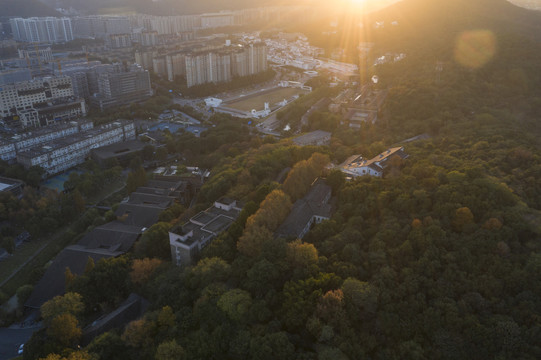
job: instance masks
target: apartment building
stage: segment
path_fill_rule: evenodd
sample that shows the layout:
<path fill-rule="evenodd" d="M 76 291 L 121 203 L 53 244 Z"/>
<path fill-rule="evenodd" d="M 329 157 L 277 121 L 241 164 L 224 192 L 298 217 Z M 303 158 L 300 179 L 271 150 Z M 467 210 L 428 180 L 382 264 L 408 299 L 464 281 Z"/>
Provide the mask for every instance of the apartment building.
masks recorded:
<path fill-rule="evenodd" d="M 49 142 L 18 153 L 17 156 L 17 162 L 21 164 L 26 168 L 34 166 L 39 166 L 43 168 L 48 176 L 56 174 L 83 163 L 93 149 L 113 144 L 124 141 L 135 139 L 135 128 L 134 124 L 123 121 L 118 121 L 101 127 L 91 129 L 71 136 L 67 138 L 58 139 L 53 142 Z"/>
<path fill-rule="evenodd" d="M 131 32 L 132 28 L 128 17 L 120 16 L 85 16 L 81 17 L 77 17 L 73 19 L 73 31 L 76 38 L 103 38 L 108 35 L 126 34 Z"/>
<path fill-rule="evenodd" d="M 234 13 L 230 12 L 224 12 L 220 13 L 215 13 L 203 14 L 200 16 L 201 20 L 201 28 L 214 28 L 219 27 L 230 26 L 235 25 L 234 18 Z"/>
<path fill-rule="evenodd" d="M 208 83 L 214 83 L 231 81 L 234 76 L 249 76 L 267 70 L 266 47 L 263 43 L 255 43 L 242 46 L 227 46 L 218 50 L 188 54 L 185 58 L 186 74 L 187 87 Z"/>
<path fill-rule="evenodd" d="M 106 72 L 99 74 L 97 78 L 98 92 L 91 97 L 91 104 L 103 110 L 112 107 L 129 104 L 134 102 L 146 100 L 152 95 L 149 72 L 135 64 L 125 71 L 119 67 L 113 72 Z"/>
<path fill-rule="evenodd" d="M 11 121 L 19 121 L 23 127 L 28 127 L 32 126 L 36 127 L 49 125 L 61 120 L 67 120 L 86 115 L 86 106 L 85 101 L 74 97 L 71 78 L 67 76 L 60 77 L 45 77 L 28 81 L 5 85 L 0 90 L 0 115 L 1 119 Z"/>
<path fill-rule="evenodd" d="M 5 161 L 12 162 L 16 159 L 17 153 L 45 143 L 68 137 L 93 128 L 93 123 L 90 121 L 72 121 L 68 123 L 59 124 L 41 128 L 34 129 L 31 131 L 15 135 L 9 138 L 4 138 L 0 139 L 0 159 Z"/>
<path fill-rule="evenodd" d="M 10 23 L 12 30 L 14 39 L 18 41 L 38 43 L 42 42 L 51 43 L 61 43 L 73 40 L 74 38 L 71 19 L 67 17 L 55 18 L 57 17 L 34 17 L 32 18 L 14 18 L 10 19 Z"/>
<path fill-rule="evenodd" d="M 107 46 L 111 49 L 116 49 L 130 47 L 132 46 L 132 35 L 130 34 L 115 34 L 111 35 L 108 35 L 105 42 Z"/>

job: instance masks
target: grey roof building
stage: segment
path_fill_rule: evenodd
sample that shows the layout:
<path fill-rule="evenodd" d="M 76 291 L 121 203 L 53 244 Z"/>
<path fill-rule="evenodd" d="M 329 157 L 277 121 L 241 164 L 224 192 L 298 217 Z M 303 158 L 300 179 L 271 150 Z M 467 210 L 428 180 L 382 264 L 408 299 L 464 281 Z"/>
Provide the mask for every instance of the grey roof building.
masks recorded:
<path fill-rule="evenodd" d="M 177 226 L 170 230 L 169 235 L 169 239 L 171 248 L 172 260 L 176 265 L 189 265 L 202 248 L 206 246 L 211 240 L 224 231 L 234 222 L 240 213 L 242 206 L 235 200 L 226 198 L 222 198 L 215 202 L 213 206 L 193 216 L 187 223 Z"/>
<path fill-rule="evenodd" d="M 65 291 L 65 272 L 68 267 L 73 274 L 82 275 L 89 257 L 96 262 L 101 259 L 119 256 L 129 251 L 142 233 L 158 221 L 159 214 L 174 202 L 175 198 L 167 195 L 175 192 L 183 183 L 179 181 L 148 181 L 145 188 L 149 192 L 155 191 L 165 195 L 155 196 L 137 192 L 133 193 L 128 202 L 120 205 L 115 213 L 119 219 L 97 227 L 88 233 L 75 245 L 70 246 L 61 251 L 47 269 L 44 275 L 34 288 L 33 292 L 25 304 L 26 307 L 35 308 L 40 308 L 42 304 L 58 295 L 62 295 Z"/>
<path fill-rule="evenodd" d="M 317 146 L 322 145 L 329 145 L 331 137 L 331 134 L 332 133 L 320 130 L 315 130 L 317 131 L 310 132 L 293 139 L 293 143 L 298 146 L 317 145 Z"/>
<path fill-rule="evenodd" d="M 296 201 L 289 215 L 286 219 L 280 226 L 275 233 L 276 237 L 290 238 L 292 237 L 302 239 L 312 226 L 330 218 L 332 214 L 332 207 L 330 202 L 332 189 L 321 179 L 317 179 L 312 185 L 311 189 L 305 197 Z"/>

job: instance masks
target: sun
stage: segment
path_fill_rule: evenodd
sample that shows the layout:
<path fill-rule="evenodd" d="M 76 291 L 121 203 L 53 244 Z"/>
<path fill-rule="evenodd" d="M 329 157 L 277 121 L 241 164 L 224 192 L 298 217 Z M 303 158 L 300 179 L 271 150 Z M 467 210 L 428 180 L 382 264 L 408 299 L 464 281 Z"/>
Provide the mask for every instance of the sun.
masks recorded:
<path fill-rule="evenodd" d="M 367 6 L 370 1 L 368 0 L 348 0 L 349 4 L 350 9 L 355 10 L 359 10 L 363 9 Z"/>

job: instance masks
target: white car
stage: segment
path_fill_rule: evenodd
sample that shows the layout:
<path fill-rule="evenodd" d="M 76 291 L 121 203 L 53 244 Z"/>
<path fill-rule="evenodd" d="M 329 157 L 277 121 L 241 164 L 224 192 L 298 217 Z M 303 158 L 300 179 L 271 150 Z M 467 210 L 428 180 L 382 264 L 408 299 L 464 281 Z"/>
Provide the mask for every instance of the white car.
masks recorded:
<path fill-rule="evenodd" d="M 18 350 L 18 354 L 20 355 L 23 354 L 24 347 L 24 343 L 20 345 Z"/>

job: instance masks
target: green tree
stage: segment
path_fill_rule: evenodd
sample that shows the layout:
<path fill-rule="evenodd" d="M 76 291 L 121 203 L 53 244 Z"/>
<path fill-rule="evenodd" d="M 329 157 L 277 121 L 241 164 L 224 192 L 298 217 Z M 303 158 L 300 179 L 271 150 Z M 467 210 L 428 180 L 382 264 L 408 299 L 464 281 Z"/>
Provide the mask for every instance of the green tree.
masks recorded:
<path fill-rule="evenodd" d="M 33 286 L 28 284 L 20 287 L 16 290 L 17 299 L 19 306 L 22 307 L 28 298 L 29 298 L 33 291 Z"/>
<path fill-rule="evenodd" d="M 119 335 L 114 332 L 106 332 L 93 339 L 91 343 L 87 346 L 86 350 L 90 353 L 98 356 L 100 360 L 111 360 L 130 359 L 130 356 L 127 351 L 127 347 L 121 339 Z"/>
<path fill-rule="evenodd" d="M 158 222 L 145 231 L 141 237 L 136 243 L 134 251 L 135 255 L 142 258 L 146 257 L 151 258 L 157 258 L 165 260 L 170 259 L 169 230 L 172 226 L 168 223 L 164 222 Z"/>
<path fill-rule="evenodd" d="M 223 311 L 233 320 L 240 322 L 245 322 L 248 320 L 247 315 L 249 313 L 252 303 L 251 297 L 249 293 L 243 290 L 239 289 L 233 289 L 223 294 L 218 301 L 217 306 Z"/>
<path fill-rule="evenodd" d="M 182 360 L 186 359 L 186 353 L 182 346 L 178 345 L 174 338 L 173 340 L 161 343 L 158 347 L 156 351 L 155 358 L 157 360 Z"/>

